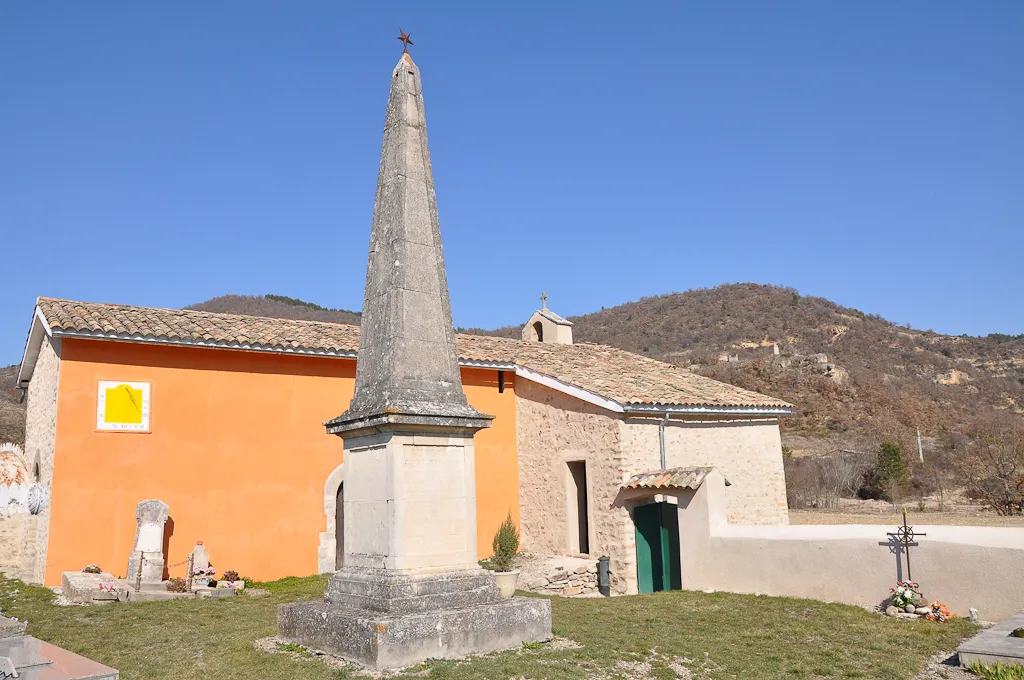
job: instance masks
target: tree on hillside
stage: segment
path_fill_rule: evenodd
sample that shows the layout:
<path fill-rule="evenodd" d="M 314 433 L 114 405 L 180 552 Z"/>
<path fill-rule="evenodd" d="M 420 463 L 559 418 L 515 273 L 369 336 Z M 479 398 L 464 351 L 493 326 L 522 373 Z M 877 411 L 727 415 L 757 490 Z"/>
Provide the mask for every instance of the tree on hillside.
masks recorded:
<path fill-rule="evenodd" d="M 971 495 L 984 500 L 1000 515 L 1024 514 L 1024 428 L 1019 420 L 1008 418 L 999 422 L 990 423 L 986 430 L 975 432 L 974 441 L 962 450 L 961 455 L 954 459 L 953 465 Z"/>
<path fill-rule="evenodd" d="M 894 503 L 898 500 L 907 484 L 909 478 L 908 469 L 900 444 L 890 441 L 882 443 L 879 449 L 875 466 L 865 474 L 863 485 L 857 494 L 862 498 L 869 499 L 884 499 Z"/>

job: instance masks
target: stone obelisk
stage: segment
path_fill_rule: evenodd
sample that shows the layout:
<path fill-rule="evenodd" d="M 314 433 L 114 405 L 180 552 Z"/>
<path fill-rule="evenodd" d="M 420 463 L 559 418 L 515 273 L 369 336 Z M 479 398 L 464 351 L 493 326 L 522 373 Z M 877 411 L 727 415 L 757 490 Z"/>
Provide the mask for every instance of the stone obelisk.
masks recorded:
<path fill-rule="evenodd" d="M 327 432 L 344 438 L 344 565 L 331 578 L 323 602 L 286 604 L 279 609 L 279 636 L 381 669 L 406 666 L 427 659 L 506 649 L 551 637 L 550 604 L 547 600 L 519 598 L 501 600 L 492 575 L 478 566 L 473 435 L 492 420 L 467 404 L 459 370 L 428 146 L 419 70 L 406 51 L 392 73 L 371 234 L 354 395 L 348 411 L 326 423 Z"/>

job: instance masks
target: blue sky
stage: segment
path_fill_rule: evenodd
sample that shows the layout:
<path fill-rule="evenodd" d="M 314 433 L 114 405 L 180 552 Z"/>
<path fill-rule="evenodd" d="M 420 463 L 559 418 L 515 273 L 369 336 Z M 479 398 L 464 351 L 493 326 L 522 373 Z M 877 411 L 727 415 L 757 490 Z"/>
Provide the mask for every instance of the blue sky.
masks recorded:
<path fill-rule="evenodd" d="M 421 70 L 455 324 L 492 327 L 524 321 L 547 290 L 551 307 L 563 315 L 581 314 L 644 296 L 739 281 L 783 284 L 904 323 L 948 333 L 1024 333 L 1024 234 L 1024 2 L 985 1 L 557 3 L 111 2 L 2 3 L 0 10 L 0 235 L 7 269 L 0 295 L 0 363 L 18 362 L 36 295 L 176 308 L 224 293 L 278 293 L 347 309 L 360 307 L 389 73 L 400 56 L 399 27 L 411 32 Z"/>

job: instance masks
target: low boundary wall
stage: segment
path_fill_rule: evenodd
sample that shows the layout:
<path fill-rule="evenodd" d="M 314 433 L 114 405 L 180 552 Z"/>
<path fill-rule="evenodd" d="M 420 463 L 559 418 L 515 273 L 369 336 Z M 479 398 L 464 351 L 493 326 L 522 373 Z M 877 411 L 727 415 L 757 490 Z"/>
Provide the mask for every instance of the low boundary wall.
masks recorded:
<path fill-rule="evenodd" d="M 896 581 L 905 579 L 905 556 L 887 535 L 894 527 L 861 525 L 750 526 L 726 523 L 724 478 L 713 471 L 696 491 L 678 489 L 673 495 L 678 503 L 682 582 L 684 588 L 799 597 L 869 606 L 881 604 Z M 983 620 L 1000 621 L 1024 609 L 1024 529 L 989 527 L 929 526 L 915 526 L 915 531 L 926 533 L 911 550 L 912 574 L 927 599 L 942 601 L 963 617 L 974 607 Z"/>

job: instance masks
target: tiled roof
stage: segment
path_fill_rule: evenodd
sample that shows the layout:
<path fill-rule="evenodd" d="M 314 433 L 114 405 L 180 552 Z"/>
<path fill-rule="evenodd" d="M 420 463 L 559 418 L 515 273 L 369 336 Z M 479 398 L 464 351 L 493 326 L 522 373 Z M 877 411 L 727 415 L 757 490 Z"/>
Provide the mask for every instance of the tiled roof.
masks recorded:
<path fill-rule="evenodd" d="M 550 310 L 546 308 L 541 309 L 536 311 L 538 313 L 554 323 L 559 325 L 572 326 L 573 324 L 564 318 Z"/>
<path fill-rule="evenodd" d="M 607 346 L 586 343 L 550 344 L 496 337 L 456 334 L 459 358 L 466 363 L 514 364 L 613 401 L 623 406 L 654 405 L 790 409 L 786 402 L 707 378 L 672 365 Z M 82 335 L 120 339 L 303 353 L 353 356 L 358 349 L 359 327 L 351 325 L 228 314 L 80 302 L 40 297 L 37 304 L 51 330 L 59 335 Z"/>
<path fill-rule="evenodd" d="M 680 467 L 637 474 L 632 476 L 622 488 L 627 489 L 633 489 L 646 488 L 650 489 L 665 488 L 684 488 L 696 490 L 713 469 L 712 467 Z M 727 479 L 725 484 L 729 485 Z"/>

